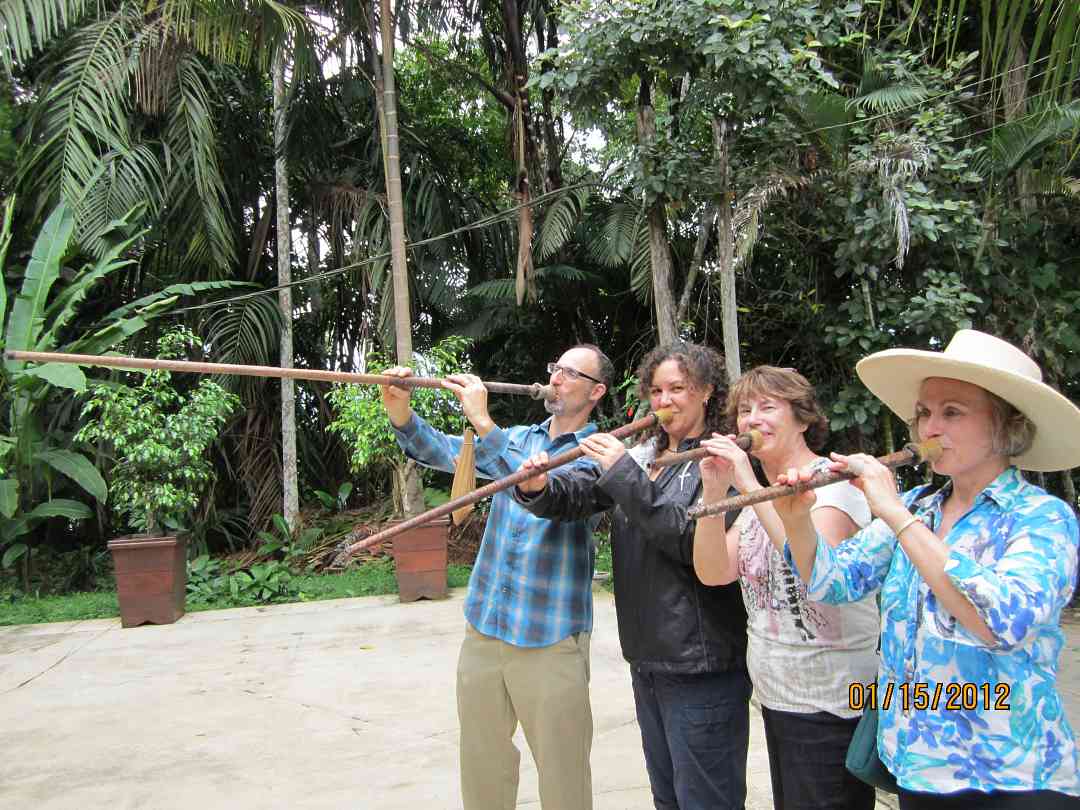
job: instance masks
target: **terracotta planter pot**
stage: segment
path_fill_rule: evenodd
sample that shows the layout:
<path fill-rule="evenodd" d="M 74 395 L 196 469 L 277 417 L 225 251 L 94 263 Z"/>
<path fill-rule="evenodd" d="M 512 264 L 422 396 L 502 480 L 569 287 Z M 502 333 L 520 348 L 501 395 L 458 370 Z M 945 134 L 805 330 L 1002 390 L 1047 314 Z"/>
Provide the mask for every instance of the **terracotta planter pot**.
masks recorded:
<path fill-rule="evenodd" d="M 184 614 L 186 590 L 186 538 L 173 536 L 152 537 L 138 535 L 114 539 L 107 544 L 113 556 L 122 628 L 134 627 L 144 623 L 163 624 L 173 623 Z"/>
<path fill-rule="evenodd" d="M 394 537 L 392 541 L 392 551 L 395 562 L 400 602 L 414 601 L 422 597 L 440 599 L 448 597 L 447 570 L 447 548 L 449 525 L 449 518 L 443 518 L 412 529 Z"/>

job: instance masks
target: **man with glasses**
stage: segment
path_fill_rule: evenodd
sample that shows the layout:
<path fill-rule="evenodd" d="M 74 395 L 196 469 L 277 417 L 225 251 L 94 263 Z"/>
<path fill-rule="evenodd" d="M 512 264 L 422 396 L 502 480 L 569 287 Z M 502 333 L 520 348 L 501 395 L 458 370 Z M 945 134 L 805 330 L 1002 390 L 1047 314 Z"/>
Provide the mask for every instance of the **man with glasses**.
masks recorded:
<path fill-rule="evenodd" d="M 493 496 L 485 531 L 465 599 L 466 634 L 459 658 L 457 676 L 461 781 L 464 810 L 511 810 L 516 806 L 520 753 L 511 740 L 520 721 L 536 762 L 542 810 L 589 810 L 592 806 L 591 765 L 592 719 L 588 688 L 594 554 L 589 521 L 556 522 L 536 517 L 517 504 L 509 489 Z M 544 404 L 551 416 L 541 424 L 500 428 L 488 414 L 486 387 L 472 374 L 448 375 L 444 386 L 456 395 L 476 433 L 475 457 L 477 475 L 497 479 L 515 472 L 525 460 L 542 451 L 552 455 L 572 448 L 597 429 L 587 418 L 611 384 L 613 365 L 600 348 L 580 343 L 547 367 L 555 397 Z M 409 408 L 410 390 L 383 386 L 382 399 L 401 448 L 411 459 L 432 468 L 452 472 L 463 441 L 435 430 Z M 398 366 L 384 373 L 404 377 L 412 371 Z M 583 458 L 574 464 L 594 463 Z"/>

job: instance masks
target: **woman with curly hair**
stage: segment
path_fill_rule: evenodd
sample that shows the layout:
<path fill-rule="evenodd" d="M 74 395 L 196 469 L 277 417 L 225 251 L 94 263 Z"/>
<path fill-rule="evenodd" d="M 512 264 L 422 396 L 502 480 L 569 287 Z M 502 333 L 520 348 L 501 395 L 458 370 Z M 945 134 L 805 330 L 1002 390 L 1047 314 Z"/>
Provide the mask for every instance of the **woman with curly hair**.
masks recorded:
<path fill-rule="evenodd" d="M 745 511 L 728 531 L 718 516 L 698 519 L 695 541 L 695 569 L 704 583 L 718 585 L 739 581 L 748 613 L 748 666 L 764 722 L 775 810 L 873 810 L 875 790 L 845 770 L 845 757 L 861 713 L 850 702 L 849 686 L 874 680 L 879 623 L 873 602 L 834 606 L 808 601 L 806 587 L 783 558 L 785 532 L 772 503 L 764 502 Z M 827 470 L 830 460 L 818 455 L 828 433 L 828 424 L 809 381 L 793 369 L 759 366 L 743 374 L 727 394 L 728 420 L 741 432 L 756 431 L 761 438 L 752 452 L 770 481 L 793 466 Z M 702 442 L 712 455 L 702 462 L 703 495 L 707 503 L 722 498 L 732 485 L 743 495 L 761 488 L 748 454 L 735 445 L 734 436 L 717 435 Z M 819 490 L 811 521 L 828 543 L 838 545 L 871 520 L 864 495 L 848 482 L 838 482 Z"/>
<path fill-rule="evenodd" d="M 672 417 L 630 450 L 609 434 L 594 434 L 580 442 L 595 467 L 566 468 L 533 477 L 519 486 L 514 497 L 536 515 L 557 520 L 576 520 L 612 508 L 612 546 L 619 634 L 623 655 L 630 665 L 636 709 L 655 806 L 682 810 L 743 808 L 746 791 L 745 771 L 748 745 L 750 680 L 746 668 L 746 614 L 737 584 L 707 587 L 693 571 L 694 521 L 687 517 L 688 508 L 700 499 L 702 487 L 698 462 L 688 461 L 676 466 L 654 467 L 653 460 L 696 447 L 702 438 L 722 429 L 726 380 L 722 355 L 705 346 L 680 342 L 652 350 L 638 370 L 642 396 L 654 410 L 668 409 Z M 526 461 L 525 468 L 546 462 L 545 453 Z"/>

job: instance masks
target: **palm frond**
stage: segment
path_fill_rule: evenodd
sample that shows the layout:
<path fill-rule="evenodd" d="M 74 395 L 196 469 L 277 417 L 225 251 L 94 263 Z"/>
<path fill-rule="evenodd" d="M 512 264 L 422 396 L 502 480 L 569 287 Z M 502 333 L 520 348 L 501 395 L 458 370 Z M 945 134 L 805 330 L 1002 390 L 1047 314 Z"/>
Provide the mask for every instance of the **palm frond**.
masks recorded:
<path fill-rule="evenodd" d="M 919 138 L 904 136 L 878 146 L 869 158 L 853 162 L 850 167 L 854 173 L 877 174 L 881 182 L 886 185 L 907 180 L 932 167 L 933 155 L 927 143 Z"/>
<path fill-rule="evenodd" d="M 254 288 L 260 286 L 252 283 L 228 280 L 221 281 L 200 281 L 188 283 L 184 282 L 170 285 L 161 290 L 146 295 L 114 310 L 105 318 L 106 321 L 124 319 L 134 314 L 143 315 L 158 315 L 182 296 L 194 296 L 202 293 Z"/>
<path fill-rule="evenodd" d="M 150 144 L 137 144 L 129 148 L 115 149 L 102 156 L 100 169 L 93 182 L 76 204 L 76 240 L 94 256 L 101 257 L 110 251 L 115 240 L 110 238 L 109 233 L 117 223 L 135 212 L 141 217 L 146 210 L 156 215 L 163 203 L 166 184 L 162 166 Z"/>
<path fill-rule="evenodd" d="M 478 298 L 497 301 L 512 301 L 516 299 L 514 278 L 497 278 L 488 281 L 482 282 L 467 289 L 463 296 L 467 298 Z"/>
<path fill-rule="evenodd" d="M 19 178 L 20 185 L 45 189 L 47 197 L 60 198 L 77 205 L 87 189 L 92 188 L 101 171 L 101 156 L 112 152 L 123 154 L 131 151 L 128 128 L 127 93 L 129 71 L 128 48 L 131 32 L 139 20 L 130 5 L 123 5 L 118 11 L 79 30 L 55 67 L 42 83 L 49 88 L 34 107 L 30 121 L 32 137 L 38 145 Z"/>
<path fill-rule="evenodd" d="M 645 220 L 640 207 L 626 202 L 620 202 L 614 204 L 600 215 L 603 217 L 601 227 L 595 230 L 597 234 L 588 247 L 590 255 L 602 266 L 612 268 L 623 266 L 632 259 L 635 247 L 639 242 Z"/>
<path fill-rule="evenodd" d="M 845 97 L 836 93 L 821 92 L 794 97 L 791 109 L 804 125 L 816 144 L 825 154 L 832 166 L 838 166 L 846 161 L 850 130 L 849 126 L 854 120 L 854 116 Z"/>
<path fill-rule="evenodd" d="M 282 315 L 275 299 L 268 296 L 261 296 L 236 302 L 213 311 L 205 326 L 206 348 L 216 362 L 256 365 L 275 365 L 274 360 L 278 354 Z M 245 401 L 252 402 L 257 398 L 256 392 L 266 381 L 255 378 L 231 376 L 218 382 L 241 396 Z"/>
<path fill-rule="evenodd" d="M 311 68 L 309 54 L 313 38 L 311 26 L 301 10 L 270 0 L 216 0 L 213 13 L 208 13 L 204 5 L 188 0 L 166 0 L 162 3 L 160 16 L 170 33 L 182 41 L 190 43 L 199 53 L 217 62 L 245 66 L 254 66 L 265 72 L 269 67 L 273 49 L 268 43 L 291 45 L 294 69 L 298 67 L 305 71 Z"/>
<path fill-rule="evenodd" d="M 543 260 L 550 257 L 564 246 L 571 238 L 584 212 L 589 196 L 590 188 L 586 186 L 572 189 L 558 197 L 547 208 L 540 229 L 540 236 L 536 249 L 538 259 Z"/>
<path fill-rule="evenodd" d="M 647 225 L 643 219 L 636 235 L 629 261 L 630 287 L 640 302 L 644 303 L 652 303 L 652 269 L 649 239 Z"/>
<path fill-rule="evenodd" d="M 535 272 L 538 280 L 544 283 L 554 283 L 562 281 L 588 283 L 596 285 L 602 283 L 603 279 L 597 274 L 564 264 L 555 264 L 537 268 Z"/>
<path fill-rule="evenodd" d="M 519 322 L 518 312 L 513 304 L 514 297 L 511 285 L 511 295 L 508 303 L 484 307 L 473 320 L 460 326 L 455 329 L 456 333 L 469 338 L 480 340 L 488 338 L 508 328 Z"/>
<path fill-rule="evenodd" d="M 1026 116 L 1003 125 L 993 131 L 989 150 L 979 155 L 973 163 L 973 168 L 984 176 L 992 174 L 1006 177 L 1039 154 L 1044 149 L 1066 134 L 1080 129 L 1080 99 L 1064 105 L 1049 105 Z"/>
<path fill-rule="evenodd" d="M 195 223 L 204 235 L 211 260 L 219 278 L 230 273 L 238 260 L 227 210 L 227 199 L 216 150 L 217 139 L 209 97 L 209 88 L 213 86 L 212 80 L 199 60 L 190 54 L 186 54 L 177 61 L 173 100 L 170 105 L 172 112 L 166 134 L 166 141 L 173 156 L 175 165 L 169 189 L 170 209 L 181 215 L 170 220 L 173 225 L 185 230 L 188 237 L 193 236 L 189 223 Z"/>
<path fill-rule="evenodd" d="M 902 188 L 897 185 L 890 185 L 885 190 L 883 196 L 887 206 L 892 213 L 897 248 L 895 261 L 897 268 L 902 268 L 907 253 L 910 245 L 910 230 L 908 209 Z"/>
<path fill-rule="evenodd" d="M 6 0 L 0 7 L 0 58 L 9 73 L 14 71 L 15 63 L 24 62 L 65 31 L 77 20 L 81 18 L 91 9 L 100 9 L 100 3 L 93 0 Z"/>
<path fill-rule="evenodd" d="M 266 295 L 232 303 L 214 310 L 206 325 L 206 347 L 218 362 L 252 364 L 267 364 L 275 358 L 278 353 L 282 314 L 275 300 Z"/>
<path fill-rule="evenodd" d="M 877 58 L 872 50 L 865 50 L 859 86 L 854 97 L 847 102 L 848 109 L 857 109 L 873 113 L 891 113 L 920 103 L 928 97 L 930 91 L 913 77 L 902 74 L 899 78 L 880 68 Z"/>
<path fill-rule="evenodd" d="M 281 455 L 279 451 L 280 440 L 277 434 L 273 408 L 250 407 L 235 429 L 239 438 L 237 449 L 240 459 L 236 472 L 248 495 L 249 523 L 255 530 L 266 525 L 274 514 L 280 512 L 283 501 Z"/>

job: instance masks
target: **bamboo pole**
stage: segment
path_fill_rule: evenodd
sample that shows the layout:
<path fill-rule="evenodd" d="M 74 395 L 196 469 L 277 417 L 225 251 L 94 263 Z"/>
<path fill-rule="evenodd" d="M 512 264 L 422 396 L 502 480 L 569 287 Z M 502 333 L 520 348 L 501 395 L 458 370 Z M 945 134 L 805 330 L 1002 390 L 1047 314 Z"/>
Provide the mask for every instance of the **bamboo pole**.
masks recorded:
<path fill-rule="evenodd" d="M 392 526 L 344 548 L 339 551 L 330 567 L 342 567 L 350 556 L 410 529 L 451 513 L 463 507 L 516 485 L 535 476 L 571 462 L 584 455 L 584 449 L 578 446 L 549 458 L 547 463 L 527 470 L 521 469 L 510 475 L 492 482 L 478 489 Z M 641 432 L 659 423 L 663 424 L 670 419 L 671 413 L 666 409 L 661 409 L 611 431 L 610 435 L 622 439 Z"/>
<path fill-rule="evenodd" d="M 443 388 L 443 378 L 405 377 L 312 369 L 213 363 L 118 356 L 105 356 L 8 350 L 4 352 L 5 359 L 43 363 L 51 362 L 114 368 L 156 370 L 206 374 L 226 374 L 244 376 L 314 380 L 350 384 L 390 385 L 402 388 Z M 485 381 L 484 386 L 492 393 L 530 396 L 534 399 L 553 399 L 554 392 L 551 386 L 538 383 L 524 384 Z"/>
<path fill-rule="evenodd" d="M 859 476 L 849 471 L 818 471 L 808 481 L 785 485 L 775 485 L 754 492 L 723 499 L 714 503 L 699 505 L 688 510 L 688 517 L 695 519 L 714 515 L 817 488 L 841 481 L 851 480 Z M 942 449 L 939 440 L 932 439 L 921 443 L 909 443 L 900 451 L 879 457 L 876 460 L 890 468 L 919 464 L 925 461 L 934 461 L 939 457 Z"/>

